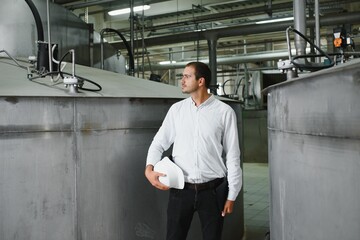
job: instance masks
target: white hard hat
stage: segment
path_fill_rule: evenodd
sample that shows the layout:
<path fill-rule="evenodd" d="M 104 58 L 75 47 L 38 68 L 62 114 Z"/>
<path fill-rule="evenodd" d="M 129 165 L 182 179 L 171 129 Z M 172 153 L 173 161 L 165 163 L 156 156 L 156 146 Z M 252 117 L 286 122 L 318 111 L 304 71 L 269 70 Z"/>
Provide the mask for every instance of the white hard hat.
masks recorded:
<path fill-rule="evenodd" d="M 159 177 L 159 181 L 165 185 L 171 188 L 183 189 L 184 187 L 184 176 L 182 170 L 172 161 L 167 157 L 164 157 L 162 160 L 155 164 L 154 169 L 154 171 L 166 174 L 166 176 L 161 176 Z"/>

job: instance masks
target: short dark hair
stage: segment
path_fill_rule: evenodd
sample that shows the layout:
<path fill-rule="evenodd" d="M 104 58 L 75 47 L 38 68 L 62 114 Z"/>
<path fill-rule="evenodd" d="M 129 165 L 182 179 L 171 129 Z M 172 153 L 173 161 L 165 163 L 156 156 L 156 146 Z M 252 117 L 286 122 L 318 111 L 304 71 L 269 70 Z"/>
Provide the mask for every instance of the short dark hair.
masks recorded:
<path fill-rule="evenodd" d="M 190 62 L 186 64 L 186 67 L 193 67 L 195 71 L 195 76 L 196 80 L 197 80 L 202 77 L 205 79 L 205 84 L 206 88 L 208 88 L 210 87 L 211 77 L 211 71 L 209 67 L 205 63 L 199 62 Z"/>

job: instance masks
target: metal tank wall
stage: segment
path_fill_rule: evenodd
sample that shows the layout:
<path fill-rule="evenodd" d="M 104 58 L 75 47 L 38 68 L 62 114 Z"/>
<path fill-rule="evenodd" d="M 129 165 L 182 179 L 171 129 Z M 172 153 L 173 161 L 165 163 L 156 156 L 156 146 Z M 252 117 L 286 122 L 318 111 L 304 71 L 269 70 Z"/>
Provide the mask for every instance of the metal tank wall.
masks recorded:
<path fill-rule="evenodd" d="M 26 58 L 30 56 L 36 56 L 37 52 L 37 32 L 34 18 L 29 7 L 24 0 L 1 0 L 0 17 L 1 21 L 0 30 L 5 37 L 0 38 L 0 42 L 1 50 L 4 49 L 10 53 L 13 57 L 22 57 Z M 51 41 L 59 45 L 59 55 L 65 54 L 68 50 L 72 48 L 76 50 L 77 64 L 90 65 L 89 45 L 89 29 L 88 25 L 76 17 L 74 14 L 58 5 L 54 4 L 50 2 Z M 45 41 L 48 41 L 46 0 L 32 0 L 39 13 L 43 22 L 44 36 Z"/>
<path fill-rule="evenodd" d="M 96 32 L 92 32 L 92 27 L 80 19 L 68 10 L 49 1 L 50 9 L 51 37 L 51 42 L 58 45 L 58 60 L 70 49 L 75 49 L 76 59 L 76 63 L 83 65 L 100 68 L 100 35 Z M 5 50 L 10 53 L 13 57 L 26 58 L 37 55 L 37 31 L 34 17 L 31 12 L 31 10 L 24 0 L 1 0 L 0 17 L 0 30 L 3 37 L 0 38 L 0 50 Z M 121 55 L 118 56 L 117 51 L 109 44 L 105 42 L 104 47 L 105 64 L 103 69 L 125 74 L 125 58 Z M 40 15 L 43 24 L 44 36 L 45 41 L 48 42 L 47 11 L 47 7 L 46 0 L 32 0 Z"/>
<path fill-rule="evenodd" d="M 242 121 L 244 126 L 243 131 L 244 129 L 244 149 L 243 153 L 244 157 L 244 162 L 249 163 L 268 163 L 268 153 L 267 149 L 268 145 L 267 122 L 267 110 L 243 110 L 242 113 L 243 117 Z"/>
<path fill-rule="evenodd" d="M 54 84 L 47 78 L 30 81 L 26 78 L 27 71 L 19 68 L 9 60 L 0 57 L 0 112 L 0 239 L 5 240 L 25 239 L 30 240 L 67 240 L 164 239 L 166 227 L 166 209 L 168 193 L 154 189 L 147 181 L 144 175 L 146 154 L 151 141 L 160 125 L 171 104 L 185 97 L 177 87 L 122 75 L 82 66 L 76 66 L 77 74 L 100 84 L 104 90 L 100 92 L 91 92 L 81 91 L 76 95 L 70 94 L 62 84 Z M 234 213 L 226 219 L 224 230 L 224 240 L 241 239 L 244 231 L 242 191 L 237 200 Z M 188 239 L 195 240 L 200 239 L 200 227 L 196 219 Z M 238 122 L 241 127 L 241 110 L 238 102 L 228 102 L 238 114 Z"/>
<path fill-rule="evenodd" d="M 312 240 L 335 239 L 350 240 L 359 239 L 360 233 L 360 190 L 359 186 L 360 178 L 360 110 L 359 106 L 360 98 L 360 60 L 353 61 L 330 69 L 312 73 L 294 80 L 268 88 L 268 119 L 270 186 L 270 225 L 271 239 L 276 240 L 292 239 L 303 240 Z"/>

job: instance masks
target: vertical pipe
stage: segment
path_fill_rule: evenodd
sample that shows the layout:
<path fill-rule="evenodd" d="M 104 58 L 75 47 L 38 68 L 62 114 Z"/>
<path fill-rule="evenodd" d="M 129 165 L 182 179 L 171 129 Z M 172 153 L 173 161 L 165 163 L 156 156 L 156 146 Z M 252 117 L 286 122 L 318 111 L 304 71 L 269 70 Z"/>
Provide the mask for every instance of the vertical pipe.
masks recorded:
<path fill-rule="evenodd" d="M 304 35 L 306 35 L 306 0 L 295 0 L 293 1 L 294 21 L 294 29 L 295 29 L 300 32 Z M 306 53 L 306 41 L 296 34 L 295 37 L 295 41 L 296 55 L 305 55 Z"/>
<path fill-rule="evenodd" d="M 319 0 L 315 0 L 315 29 L 316 39 L 316 43 L 315 43 L 320 49 L 320 23 L 319 16 L 320 18 L 319 4 Z M 321 62 L 321 58 L 319 57 L 317 57 L 316 60 L 317 63 L 319 63 Z M 318 50 L 317 53 L 319 53 Z"/>
<path fill-rule="evenodd" d="M 90 67 L 94 67 L 94 29 L 93 24 L 88 24 L 89 30 L 89 44 L 90 54 L 89 59 L 90 63 Z"/>
<path fill-rule="evenodd" d="M 130 0 L 130 44 L 131 52 L 134 52 L 134 8 L 134 0 Z M 129 69 L 129 74 L 130 76 L 134 76 L 134 69 Z"/>
<path fill-rule="evenodd" d="M 48 39 L 48 47 L 49 63 L 49 72 L 52 72 L 53 68 L 52 70 L 52 52 L 51 41 L 51 37 L 50 20 L 50 11 L 49 0 L 47 0 L 47 23 Z"/>
<path fill-rule="evenodd" d="M 273 48 L 273 43 L 271 39 L 267 40 L 265 42 L 265 48 L 266 52 L 272 52 Z M 266 68 L 267 67 L 273 67 L 273 61 L 271 60 L 267 61 L 265 63 Z"/>
<path fill-rule="evenodd" d="M 210 91 L 212 94 L 217 95 L 217 61 L 216 63 L 217 57 L 216 50 L 217 40 L 217 36 L 213 35 L 210 35 L 208 38 L 207 43 L 208 41 L 209 55 L 209 67 L 211 70 L 211 74 Z"/>
<path fill-rule="evenodd" d="M 89 13 L 88 15 L 89 11 L 88 7 L 85 8 L 84 19 L 85 23 L 88 23 L 88 19 L 89 15 Z M 85 2 L 88 2 L 88 0 L 85 0 Z"/>
<path fill-rule="evenodd" d="M 103 38 L 104 31 L 102 30 L 100 33 L 100 55 L 101 69 L 104 69 L 104 45 L 103 47 L 104 43 Z"/>
<path fill-rule="evenodd" d="M 246 39 L 243 40 L 244 45 L 242 46 L 244 46 L 243 49 L 243 54 L 247 54 L 247 46 Z"/>
<path fill-rule="evenodd" d="M 309 37 L 311 41 L 315 44 L 316 39 L 315 38 L 315 26 L 310 26 L 309 29 L 310 30 L 309 33 Z M 309 7 L 308 11 L 308 15 L 309 17 L 311 16 L 315 16 L 314 10 L 313 7 Z M 310 49 L 311 54 L 315 54 L 316 52 L 316 50 L 313 44 L 312 46 L 311 44 Z M 311 57 L 311 62 L 315 62 L 315 57 Z"/>
<path fill-rule="evenodd" d="M 141 23 L 142 29 L 141 28 L 142 32 L 141 36 L 142 40 L 142 66 L 144 66 L 145 62 L 145 55 L 143 54 L 148 54 L 146 49 L 146 53 L 145 51 L 145 41 L 144 37 L 145 35 L 144 18 L 144 8 L 142 11 L 142 25 Z M 145 76 L 145 71 L 143 67 L 142 69 L 142 77 L 144 80 Z"/>

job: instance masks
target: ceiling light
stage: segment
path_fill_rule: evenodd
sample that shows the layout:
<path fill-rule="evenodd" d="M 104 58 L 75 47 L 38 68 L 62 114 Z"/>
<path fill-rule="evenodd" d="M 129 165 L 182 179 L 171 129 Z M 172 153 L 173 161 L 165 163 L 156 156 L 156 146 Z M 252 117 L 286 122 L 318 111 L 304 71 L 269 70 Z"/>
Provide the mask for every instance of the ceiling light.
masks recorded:
<path fill-rule="evenodd" d="M 176 63 L 176 61 L 163 61 L 158 63 L 161 65 L 163 65 Z"/>
<path fill-rule="evenodd" d="M 256 22 L 256 24 L 263 24 L 268 23 L 279 22 L 292 20 L 295 18 L 293 17 L 289 17 L 285 18 L 272 19 L 261 21 Z"/>
<path fill-rule="evenodd" d="M 121 9 L 110 11 L 107 13 L 111 16 L 112 16 L 124 14 L 126 14 L 130 13 L 130 8 L 123 8 L 125 9 Z M 133 11 L 136 12 L 137 12 L 150 9 L 150 6 L 148 5 L 144 5 L 142 6 L 138 6 L 133 8 Z"/>

